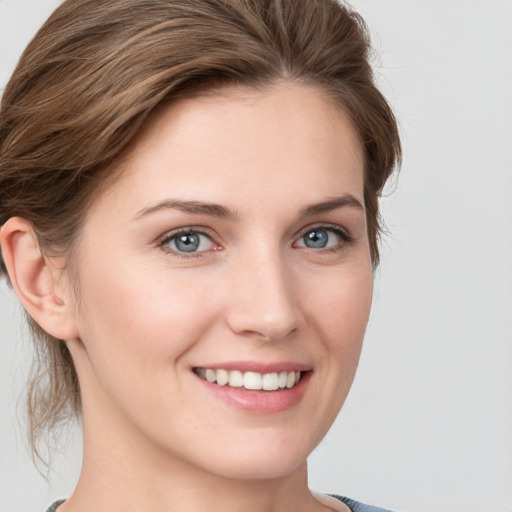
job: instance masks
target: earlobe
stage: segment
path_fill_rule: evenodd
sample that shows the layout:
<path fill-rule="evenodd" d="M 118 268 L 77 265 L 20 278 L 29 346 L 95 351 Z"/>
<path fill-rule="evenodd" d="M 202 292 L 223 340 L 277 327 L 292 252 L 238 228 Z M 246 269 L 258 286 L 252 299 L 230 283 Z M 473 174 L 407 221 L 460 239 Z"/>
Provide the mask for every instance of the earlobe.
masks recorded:
<path fill-rule="evenodd" d="M 49 334 L 59 339 L 67 340 L 74 339 L 77 335 L 72 307 L 65 295 L 60 273 L 56 268 L 52 267 L 40 250 L 38 241 L 31 223 L 21 217 L 12 217 L 3 226 L 0 232 L 0 240 L 4 260 L 12 286 L 22 304 L 30 316 Z"/>

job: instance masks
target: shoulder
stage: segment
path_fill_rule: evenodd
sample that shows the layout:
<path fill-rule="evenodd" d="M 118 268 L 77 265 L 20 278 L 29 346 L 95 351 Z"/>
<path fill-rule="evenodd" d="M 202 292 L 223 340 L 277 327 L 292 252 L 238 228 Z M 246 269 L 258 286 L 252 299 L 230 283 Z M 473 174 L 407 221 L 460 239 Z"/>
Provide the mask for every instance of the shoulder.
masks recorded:
<path fill-rule="evenodd" d="M 346 504 L 350 508 L 351 512 L 392 512 L 382 508 L 364 504 L 348 498 L 342 496 L 336 495 L 329 495 Z M 51 505 L 49 509 L 45 512 L 56 512 L 58 506 L 64 502 L 64 500 L 60 500 Z"/>
<path fill-rule="evenodd" d="M 350 508 L 352 512 L 392 512 L 387 509 L 382 508 L 364 504 L 348 498 L 341 496 L 332 494 L 331 496 L 346 504 Z"/>

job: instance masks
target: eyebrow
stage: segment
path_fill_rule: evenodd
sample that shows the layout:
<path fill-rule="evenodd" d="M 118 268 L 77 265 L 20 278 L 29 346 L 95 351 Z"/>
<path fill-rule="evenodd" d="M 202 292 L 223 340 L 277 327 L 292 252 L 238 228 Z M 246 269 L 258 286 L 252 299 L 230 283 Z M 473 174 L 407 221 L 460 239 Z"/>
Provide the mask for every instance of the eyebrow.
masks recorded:
<path fill-rule="evenodd" d="M 138 212 L 135 218 L 139 219 L 152 213 L 163 210 L 174 209 L 193 214 L 210 216 L 228 220 L 235 221 L 240 219 L 240 214 L 223 206 L 218 204 L 199 201 L 194 201 L 167 199 L 145 208 Z M 350 194 L 346 194 L 341 196 L 318 203 L 306 206 L 300 210 L 299 217 L 306 217 L 329 212 L 346 207 L 355 208 L 364 211 L 365 209 L 360 201 Z"/>
<path fill-rule="evenodd" d="M 301 209 L 300 216 L 305 217 L 329 212 L 346 207 L 355 208 L 364 212 L 365 208 L 360 201 L 350 194 L 344 194 L 343 196 L 337 197 L 318 203 L 307 206 Z"/>
<path fill-rule="evenodd" d="M 142 217 L 161 210 L 174 209 L 193 214 L 210 216 L 234 221 L 238 220 L 240 216 L 238 213 L 218 204 L 199 201 L 192 201 L 167 199 L 156 204 L 143 209 L 136 215 L 136 219 L 140 219 Z"/>

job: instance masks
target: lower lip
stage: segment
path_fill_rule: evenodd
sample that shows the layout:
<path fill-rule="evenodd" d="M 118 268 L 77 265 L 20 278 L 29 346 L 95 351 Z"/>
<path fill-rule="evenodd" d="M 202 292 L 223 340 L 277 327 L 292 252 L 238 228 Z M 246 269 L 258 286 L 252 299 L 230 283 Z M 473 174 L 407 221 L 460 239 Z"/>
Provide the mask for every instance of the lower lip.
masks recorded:
<path fill-rule="evenodd" d="M 300 382 L 293 387 L 272 391 L 248 390 L 242 387 L 221 386 L 207 381 L 198 376 L 196 377 L 204 387 L 218 399 L 223 401 L 228 404 L 246 412 L 257 414 L 269 414 L 283 412 L 297 405 L 303 397 L 307 388 L 312 371 L 302 373 Z"/>

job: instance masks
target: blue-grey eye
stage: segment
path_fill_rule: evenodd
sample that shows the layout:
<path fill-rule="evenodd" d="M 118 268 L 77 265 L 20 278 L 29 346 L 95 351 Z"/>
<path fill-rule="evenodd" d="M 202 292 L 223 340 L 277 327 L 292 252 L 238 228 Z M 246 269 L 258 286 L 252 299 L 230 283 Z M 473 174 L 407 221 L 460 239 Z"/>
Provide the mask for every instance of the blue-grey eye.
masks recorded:
<path fill-rule="evenodd" d="M 348 237 L 343 234 L 340 230 L 333 228 L 324 228 L 320 227 L 318 228 L 312 229 L 304 234 L 295 244 L 296 247 L 306 247 L 312 249 L 321 249 L 333 247 L 339 245 L 343 240 L 347 240 Z"/>
<path fill-rule="evenodd" d="M 304 245 L 310 248 L 316 248 L 314 249 L 322 248 L 326 247 L 328 243 L 329 239 L 329 235 L 327 231 L 322 229 L 317 229 L 310 231 L 303 236 Z"/>
<path fill-rule="evenodd" d="M 163 244 L 170 246 L 170 248 L 178 252 L 185 253 L 201 252 L 211 250 L 215 245 L 211 239 L 206 235 L 195 231 L 183 232 L 173 235 L 166 240 Z"/>
<path fill-rule="evenodd" d="M 193 252 L 197 250 L 200 244 L 200 240 L 198 234 L 182 234 L 174 239 L 174 244 L 177 250 L 184 252 Z"/>

